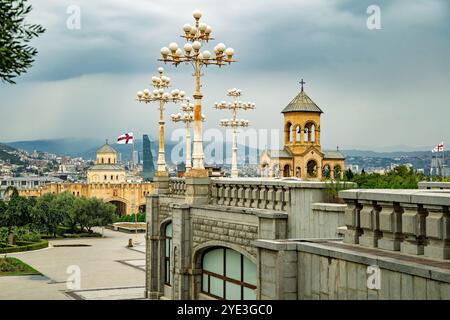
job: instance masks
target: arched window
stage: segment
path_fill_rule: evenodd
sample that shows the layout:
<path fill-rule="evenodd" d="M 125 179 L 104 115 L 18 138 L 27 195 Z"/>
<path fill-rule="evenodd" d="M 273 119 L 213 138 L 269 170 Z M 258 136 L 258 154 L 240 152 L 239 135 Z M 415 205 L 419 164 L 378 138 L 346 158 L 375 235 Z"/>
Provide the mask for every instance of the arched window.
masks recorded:
<path fill-rule="evenodd" d="M 108 164 L 112 163 L 111 162 L 111 160 L 112 159 L 108 158 Z"/>
<path fill-rule="evenodd" d="M 306 126 L 305 125 L 304 132 L 304 142 L 309 142 L 310 132 L 309 133 L 309 128 Z"/>
<path fill-rule="evenodd" d="M 104 162 L 104 158 L 101 158 L 101 162 L 103 165 Z"/>
<path fill-rule="evenodd" d="M 307 164 L 307 173 L 309 177 L 317 177 L 317 162 L 314 160 L 309 160 Z"/>
<path fill-rule="evenodd" d="M 286 164 L 283 169 L 283 177 L 290 177 L 291 175 L 290 169 L 290 165 L 288 164 Z"/>
<path fill-rule="evenodd" d="M 300 125 L 297 125 L 296 128 L 295 133 L 296 131 L 296 143 L 300 143 L 301 141 L 301 129 Z"/>
<path fill-rule="evenodd" d="M 116 180 L 120 179 L 119 178 L 118 174 L 117 176 L 116 174 Z"/>
<path fill-rule="evenodd" d="M 164 233 L 165 241 L 164 245 L 165 249 L 165 258 L 164 263 L 165 261 L 164 270 L 164 283 L 167 285 L 172 285 L 172 281 L 171 264 L 171 259 L 173 250 L 172 247 L 172 236 L 173 232 L 172 227 L 172 223 L 168 223 L 165 228 L 165 235 Z"/>
<path fill-rule="evenodd" d="M 111 180 L 113 180 L 113 175 L 111 175 Z"/>
<path fill-rule="evenodd" d="M 327 164 L 323 167 L 323 171 L 322 174 L 325 178 L 329 179 L 331 176 L 331 169 L 329 164 Z"/>
<path fill-rule="evenodd" d="M 257 278 L 256 265 L 248 258 L 236 251 L 231 249 L 218 247 L 210 250 L 203 254 L 202 261 L 202 292 L 215 298 L 231 300 L 247 300 L 256 299 L 255 288 L 256 290 Z"/>
<path fill-rule="evenodd" d="M 285 126 L 285 144 L 287 144 L 293 141 L 293 130 L 291 122 L 287 122 Z"/>
<path fill-rule="evenodd" d="M 310 142 L 315 142 L 315 139 L 316 129 L 314 124 L 311 124 L 310 127 Z"/>
<path fill-rule="evenodd" d="M 106 181 L 107 180 L 107 176 L 105 174 L 104 176 L 104 180 Z"/>
<path fill-rule="evenodd" d="M 341 174 L 341 166 L 338 164 L 337 163 L 334 167 L 334 177 L 335 179 L 339 179 Z"/>

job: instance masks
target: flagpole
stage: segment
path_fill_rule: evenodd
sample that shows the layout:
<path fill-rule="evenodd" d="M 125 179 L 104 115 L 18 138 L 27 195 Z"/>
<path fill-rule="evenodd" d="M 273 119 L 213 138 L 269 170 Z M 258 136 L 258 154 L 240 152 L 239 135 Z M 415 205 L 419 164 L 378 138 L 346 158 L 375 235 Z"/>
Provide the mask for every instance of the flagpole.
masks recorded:
<path fill-rule="evenodd" d="M 444 145 L 442 141 L 442 162 L 441 177 L 445 176 L 444 175 L 444 171 L 443 173 L 444 169 L 445 165 L 444 166 L 445 161 L 444 163 L 445 156 Z"/>

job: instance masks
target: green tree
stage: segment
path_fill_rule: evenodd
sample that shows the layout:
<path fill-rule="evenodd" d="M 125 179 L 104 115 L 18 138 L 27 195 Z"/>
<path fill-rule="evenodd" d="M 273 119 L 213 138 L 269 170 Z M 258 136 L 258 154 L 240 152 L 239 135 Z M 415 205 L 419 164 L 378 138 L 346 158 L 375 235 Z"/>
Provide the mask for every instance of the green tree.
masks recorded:
<path fill-rule="evenodd" d="M 33 214 L 33 222 L 36 227 L 40 230 L 56 237 L 57 231 L 57 227 L 63 223 L 64 219 L 64 212 L 58 203 L 56 196 L 50 193 L 48 193 L 38 198 L 34 207 Z"/>
<path fill-rule="evenodd" d="M 16 192 L 13 192 L 10 198 L 6 204 L 6 207 L 3 203 L 2 207 L 4 207 L 0 211 L 0 224 L 8 228 L 8 237 L 13 231 L 13 227 L 18 226 L 23 226 L 27 225 L 31 222 L 30 211 L 31 211 L 30 202 L 27 198 L 19 196 Z"/>
<path fill-rule="evenodd" d="M 81 200 L 77 205 L 76 214 L 78 223 L 80 227 L 81 231 L 85 230 L 88 232 L 92 232 L 92 227 L 97 226 L 103 226 L 109 223 L 113 222 L 115 210 L 115 206 L 109 203 L 105 203 L 101 200 L 94 198 L 80 198 Z"/>
<path fill-rule="evenodd" d="M 15 84 L 14 78 L 24 73 L 31 67 L 38 52 L 37 49 L 29 45 L 30 41 L 46 31 L 40 24 L 29 24 L 25 22 L 25 18 L 32 11 L 32 6 L 27 4 L 27 0 L 0 0 L 0 79 L 6 83 Z"/>

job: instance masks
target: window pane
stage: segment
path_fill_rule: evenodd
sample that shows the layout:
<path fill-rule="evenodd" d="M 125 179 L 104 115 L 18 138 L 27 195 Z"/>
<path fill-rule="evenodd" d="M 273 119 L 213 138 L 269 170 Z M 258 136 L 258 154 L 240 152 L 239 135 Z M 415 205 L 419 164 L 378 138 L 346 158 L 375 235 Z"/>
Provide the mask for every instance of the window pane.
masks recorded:
<path fill-rule="evenodd" d="M 230 249 L 226 249 L 226 276 L 229 278 L 235 279 L 236 280 L 241 281 L 241 254 L 235 251 Z"/>
<path fill-rule="evenodd" d="M 244 256 L 244 282 L 257 286 L 257 278 L 256 265 L 250 260 Z"/>
<path fill-rule="evenodd" d="M 229 300 L 241 300 L 241 286 L 238 285 L 230 282 L 226 282 L 226 299 Z"/>
<path fill-rule="evenodd" d="M 203 260 L 203 270 L 213 272 L 218 274 L 223 275 L 224 272 L 223 267 L 223 254 L 224 250 L 222 249 L 216 249 L 208 252 L 204 255 Z"/>
<path fill-rule="evenodd" d="M 207 274 L 203 274 L 202 277 L 202 291 L 204 292 L 208 292 L 208 276 Z"/>
<path fill-rule="evenodd" d="M 165 236 L 168 237 L 172 237 L 172 223 L 169 223 L 166 227 L 165 232 Z"/>
<path fill-rule="evenodd" d="M 217 278 L 212 276 L 210 276 L 210 293 L 212 294 L 223 298 L 223 280 Z"/>
<path fill-rule="evenodd" d="M 165 257 L 169 257 L 170 255 L 170 240 L 166 239 L 165 242 Z"/>
<path fill-rule="evenodd" d="M 254 289 L 246 288 L 244 288 L 244 300 L 256 300 L 256 294 Z"/>

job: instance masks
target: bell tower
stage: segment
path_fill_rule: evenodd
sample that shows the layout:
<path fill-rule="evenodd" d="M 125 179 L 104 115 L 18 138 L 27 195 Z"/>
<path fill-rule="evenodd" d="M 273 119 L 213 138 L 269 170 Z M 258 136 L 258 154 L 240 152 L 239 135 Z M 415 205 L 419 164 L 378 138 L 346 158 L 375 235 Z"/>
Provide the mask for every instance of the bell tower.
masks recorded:
<path fill-rule="evenodd" d="M 283 109 L 284 119 L 284 145 L 294 155 L 303 153 L 311 146 L 313 146 L 320 150 L 320 117 L 323 112 L 309 97 L 304 90 L 304 85 L 307 83 L 302 79 L 300 83 L 301 85 L 301 92 Z"/>

